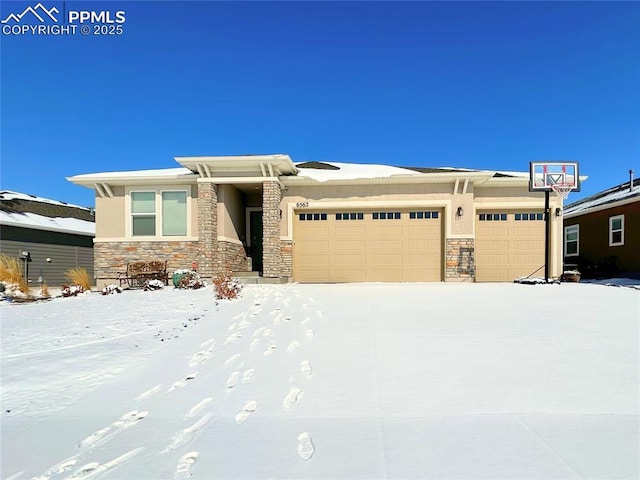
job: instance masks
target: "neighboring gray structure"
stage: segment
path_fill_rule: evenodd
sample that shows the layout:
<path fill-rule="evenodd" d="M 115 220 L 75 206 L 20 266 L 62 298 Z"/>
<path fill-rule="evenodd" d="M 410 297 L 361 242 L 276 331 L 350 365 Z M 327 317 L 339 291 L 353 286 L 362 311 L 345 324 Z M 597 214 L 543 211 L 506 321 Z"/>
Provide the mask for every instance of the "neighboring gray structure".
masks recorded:
<path fill-rule="evenodd" d="M 37 287 L 40 279 L 50 286 L 59 286 L 69 282 L 64 273 L 71 267 L 84 267 L 92 279 L 94 275 L 93 240 L 95 236 L 95 217 L 92 209 L 68 204 L 57 201 L 11 191 L 3 190 L 0 194 L 0 253 L 24 260 L 27 251 L 31 260 L 27 262 L 28 280 L 32 287 Z"/>

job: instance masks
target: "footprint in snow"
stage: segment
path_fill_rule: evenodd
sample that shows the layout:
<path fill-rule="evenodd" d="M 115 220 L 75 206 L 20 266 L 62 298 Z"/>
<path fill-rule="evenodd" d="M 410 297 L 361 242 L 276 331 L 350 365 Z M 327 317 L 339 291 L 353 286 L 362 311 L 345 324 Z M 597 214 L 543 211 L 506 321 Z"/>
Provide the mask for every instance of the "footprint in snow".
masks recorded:
<path fill-rule="evenodd" d="M 140 401 L 153 395 L 154 394 L 159 392 L 162 388 L 163 387 L 159 384 L 135 397 L 135 401 Z"/>
<path fill-rule="evenodd" d="M 224 345 L 226 345 L 242 337 L 242 334 L 239 332 L 237 332 L 226 338 Z"/>
<path fill-rule="evenodd" d="M 262 336 L 264 332 L 266 329 L 267 328 L 263 326 L 263 327 L 258 328 L 254 333 L 253 335 L 254 337 L 261 336 Z"/>
<path fill-rule="evenodd" d="M 239 377 L 240 372 L 238 371 L 234 371 L 228 378 L 226 383 L 227 389 L 231 389 L 235 387 L 237 384 Z"/>
<path fill-rule="evenodd" d="M 253 369 L 249 369 L 244 372 L 242 382 L 244 384 L 250 383 L 252 382 L 255 375 L 255 370 Z"/>
<path fill-rule="evenodd" d="M 256 409 L 257 405 L 256 401 L 250 401 L 245 404 L 242 411 L 235 416 L 235 420 L 237 424 L 243 423 Z"/>
<path fill-rule="evenodd" d="M 312 329 L 307 329 L 305 333 L 306 338 L 308 339 L 312 339 L 315 335 L 314 330 Z"/>
<path fill-rule="evenodd" d="M 202 417 L 196 422 L 192 425 L 182 430 L 175 434 L 170 445 L 166 447 L 163 451 L 163 453 L 173 450 L 177 449 L 189 443 L 193 438 L 195 434 L 205 426 L 209 422 L 213 415 L 209 412 Z"/>
<path fill-rule="evenodd" d="M 250 344 L 250 351 L 256 351 L 254 350 L 258 347 L 259 341 L 259 339 L 255 338 Z"/>
<path fill-rule="evenodd" d="M 298 442 L 298 446 L 297 448 L 299 457 L 303 460 L 308 460 L 314 455 L 315 449 L 312 440 L 310 436 L 307 432 L 303 432 L 297 437 Z"/>
<path fill-rule="evenodd" d="M 198 374 L 198 372 L 187 375 L 185 378 L 178 381 L 173 384 L 172 387 L 165 393 L 169 393 L 179 388 L 180 388 L 184 387 L 187 383 L 187 382 L 192 380 L 196 378 Z"/>
<path fill-rule="evenodd" d="M 194 417 L 200 413 L 211 403 L 213 399 L 211 397 L 207 397 L 191 408 L 189 412 L 186 414 L 187 418 L 191 418 Z"/>
<path fill-rule="evenodd" d="M 232 331 L 236 329 L 236 323 L 232 323 L 228 328 L 228 331 Z"/>
<path fill-rule="evenodd" d="M 115 437 L 124 430 L 129 428 L 135 425 L 147 416 L 149 412 L 134 410 L 123 415 L 120 419 L 108 426 L 94 432 L 80 441 L 77 448 L 95 447 L 103 444 Z"/>
<path fill-rule="evenodd" d="M 302 396 L 302 392 L 300 389 L 293 387 L 289 392 L 285 398 L 283 402 L 283 407 L 287 410 L 291 409 L 298 401 Z"/>
<path fill-rule="evenodd" d="M 224 362 L 224 366 L 228 367 L 229 366 L 230 366 L 236 362 L 241 358 L 241 355 L 239 354 L 235 354 L 230 357 Z"/>
<path fill-rule="evenodd" d="M 184 454 L 179 460 L 177 466 L 175 475 L 173 480 L 182 480 L 188 478 L 192 476 L 191 469 L 193 465 L 197 460 L 199 456 L 199 453 L 195 451 Z"/>
<path fill-rule="evenodd" d="M 273 345 L 269 345 L 269 347 L 263 352 L 264 356 L 269 356 L 273 354 L 277 348 L 277 346 L 272 344 Z"/>
<path fill-rule="evenodd" d="M 305 374 L 307 377 L 311 377 L 312 372 L 312 368 L 310 363 L 309 360 L 305 360 L 301 362 L 301 372 Z"/>
<path fill-rule="evenodd" d="M 288 353 L 291 353 L 297 349 L 301 346 L 301 343 L 295 340 L 290 343 L 290 344 L 286 349 Z"/>

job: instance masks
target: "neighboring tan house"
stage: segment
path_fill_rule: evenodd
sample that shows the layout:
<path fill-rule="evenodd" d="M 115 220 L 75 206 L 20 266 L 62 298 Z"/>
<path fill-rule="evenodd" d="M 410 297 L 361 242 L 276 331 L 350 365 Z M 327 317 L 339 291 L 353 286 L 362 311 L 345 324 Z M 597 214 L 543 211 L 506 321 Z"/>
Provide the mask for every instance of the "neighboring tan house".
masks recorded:
<path fill-rule="evenodd" d="M 640 178 L 629 181 L 565 206 L 564 221 L 564 265 L 575 265 L 584 277 L 616 275 L 626 273 L 640 274 Z"/>
<path fill-rule="evenodd" d="M 94 262 L 93 251 L 93 241 L 95 234 L 94 215 L 92 209 L 76 206 L 53 200 L 11 191 L 3 190 L 0 194 L 0 253 L 26 261 L 28 281 L 35 287 L 40 279 L 50 286 L 59 286 L 69 282 L 65 275 L 66 271 L 74 267 L 86 268 L 92 279 Z"/>
<path fill-rule="evenodd" d="M 128 262 L 144 259 L 167 259 L 170 269 L 188 268 L 196 261 L 203 276 L 210 277 L 228 266 L 237 273 L 252 270 L 276 281 L 321 282 L 512 281 L 519 276 L 544 275 L 544 193 L 528 192 L 529 173 L 484 171 L 443 168 L 402 168 L 390 166 L 319 162 L 293 163 L 289 156 L 281 154 L 175 158 L 182 168 L 78 175 L 67 180 L 96 190 L 96 211 L 95 268 L 99 286 L 114 281 Z M 562 218 L 552 215 L 550 276 L 559 276 L 562 268 Z M 552 194 L 552 212 L 561 204 Z"/>

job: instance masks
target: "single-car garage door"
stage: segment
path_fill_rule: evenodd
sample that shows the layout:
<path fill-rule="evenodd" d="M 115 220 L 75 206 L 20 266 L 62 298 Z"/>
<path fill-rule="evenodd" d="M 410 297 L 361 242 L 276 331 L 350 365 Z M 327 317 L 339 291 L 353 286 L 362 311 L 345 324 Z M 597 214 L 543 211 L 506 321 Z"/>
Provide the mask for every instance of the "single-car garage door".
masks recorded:
<path fill-rule="evenodd" d="M 475 247 L 476 269 L 476 281 L 512 281 L 517 278 L 530 275 L 537 276 L 544 276 L 544 235 L 545 229 L 544 214 L 539 211 L 524 211 L 476 211 L 476 236 Z"/>
<path fill-rule="evenodd" d="M 293 262 L 294 280 L 300 282 L 359 282 L 442 281 L 442 211 L 437 209 L 388 210 L 365 211 L 333 210 L 296 212 L 294 223 L 294 233 Z"/>

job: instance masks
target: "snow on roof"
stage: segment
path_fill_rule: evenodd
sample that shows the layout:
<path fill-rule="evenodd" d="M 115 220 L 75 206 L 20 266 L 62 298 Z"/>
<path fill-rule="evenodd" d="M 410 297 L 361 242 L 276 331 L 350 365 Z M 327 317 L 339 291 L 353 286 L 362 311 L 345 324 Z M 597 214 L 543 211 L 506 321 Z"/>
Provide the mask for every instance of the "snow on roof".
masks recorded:
<path fill-rule="evenodd" d="M 307 177 L 319 182 L 323 182 L 335 180 L 350 180 L 361 179 L 384 178 L 400 175 L 407 176 L 423 175 L 419 172 L 404 168 L 385 165 L 373 164 L 359 164 L 332 162 L 321 162 L 339 168 L 335 170 L 331 169 L 306 168 L 298 166 L 309 162 L 305 162 L 296 166 L 300 171 L 298 176 L 302 176 Z"/>
<path fill-rule="evenodd" d="M 102 177 L 106 178 L 123 177 L 160 177 L 164 176 L 168 177 L 172 177 L 180 175 L 195 175 L 190 169 L 183 167 L 177 167 L 175 168 L 147 170 L 126 171 L 110 172 L 106 172 L 87 174 L 82 174 L 71 177 L 74 180 L 81 180 L 84 178 L 98 178 Z"/>
<path fill-rule="evenodd" d="M 0 193 L 0 200 L 23 200 L 50 204 L 55 205 L 59 205 L 86 210 L 90 210 L 89 208 L 71 204 L 68 203 L 27 194 L 17 192 L 8 190 L 2 190 Z"/>
<path fill-rule="evenodd" d="M 75 234 L 95 236 L 95 223 L 74 218 L 53 217 L 48 217 L 32 213 L 12 213 L 4 211 L 0 211 L 0 224 L 21 227 Z"/>
<path fill-rule="evenodd" d="M 597 193 L 593 195 L 572 203 L 565 206 L 564 211 L 565 216 L 572 214 L 583 214 L 594 208 L 620 201 L 630 199 L 637 196 L 640 201 L 640 179 L 635 179 L 632 190 L 629 187 L 629 181 L 606 190 Z"/>

